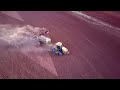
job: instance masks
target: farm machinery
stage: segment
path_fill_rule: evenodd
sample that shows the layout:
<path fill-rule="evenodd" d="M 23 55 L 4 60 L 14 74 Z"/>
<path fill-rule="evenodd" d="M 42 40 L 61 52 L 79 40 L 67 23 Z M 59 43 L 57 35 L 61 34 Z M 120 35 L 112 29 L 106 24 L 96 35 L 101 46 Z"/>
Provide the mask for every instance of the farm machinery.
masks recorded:
<path fill-rule="evenodd" d="M 36 35 L 38 42 L 39 40 L 40 45 L 43 44 L 44 44 L 50 47 L 50 50 L 51 52 L 60 56 L 69 54 L 69 52 L 67 48 L 63 46 L 62 42 L 57 42 L 53 44 L 51 40 L 52 39 L 48 37 L 49 31 L 47 29 L 43 28 L 44 29 L 39 30 L 39 32 L 34 32 L 34 35 Z M 36 27 L 36 28 L 33 29 L 40 29 Z M 30 28 L 31 28 L 31 26 L 27 26 Z"/>
<path fill-rule="evenodd" d="M 41 37 L 40 35 L 38 39 L 40 43 L 41 44 L 45 44 L 51 47 L 51 50 L 49 50 L 53 52 L 52 53 L 62 56 L 62 55 L 69 54 L 69 52 L 67 48 L 63 46 L 64 45 L 60 42 L 58 42 L 54 44 L 51 42 L 51 39 L 43 35 L 41 35 Z"/>

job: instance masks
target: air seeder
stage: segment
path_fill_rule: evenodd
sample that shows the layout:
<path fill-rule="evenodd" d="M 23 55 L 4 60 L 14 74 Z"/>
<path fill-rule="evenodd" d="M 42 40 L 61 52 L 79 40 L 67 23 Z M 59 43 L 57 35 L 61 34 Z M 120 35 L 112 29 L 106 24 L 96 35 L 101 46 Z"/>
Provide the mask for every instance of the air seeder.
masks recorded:
<path fill-rule="evenodd" d="M 50 51 L 54 53 L 54 54 L 61 55 L 69 54 L 69 52 L 67 48 L 63 46 L 64 45 L 60 42 L 58 42 L 54 44 L 52 43 L 51 38 L 48 37 L 49 31 L 47 29 L 43 28 L 39 28 L 37 27 L 33 28 L 32 26 L 28 25 L 27 24 L 27 28 L 30 30 L 33 30 L 34 28 L 34 32 L 33 32 L 36 39 L 37 37 L 38 42 L 39 40 L 40 45 L 43 44 L 45 44 L 50 47 Z"/>

